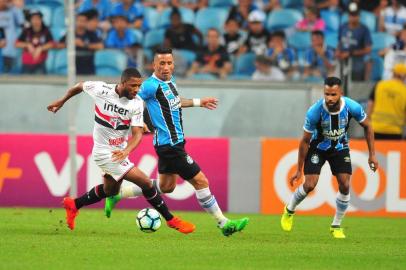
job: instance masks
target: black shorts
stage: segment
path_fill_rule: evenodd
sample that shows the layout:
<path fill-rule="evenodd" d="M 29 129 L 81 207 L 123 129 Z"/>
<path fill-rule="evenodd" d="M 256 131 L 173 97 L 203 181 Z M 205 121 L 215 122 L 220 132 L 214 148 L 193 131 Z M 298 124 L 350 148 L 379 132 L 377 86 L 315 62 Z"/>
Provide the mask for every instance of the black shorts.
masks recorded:
<path fill-rule="evenodd" d="M 155 147 L 156 152 L 159 158 L 158 161 L 158 170 L 160 174 L 176 174 L 180 175 L 183 179 L 187 180 L 191 179 L 198 174 L 201 170 L 199 166 L 185 151 L 184 146 L 184 142 L 173 146 L 166 145 Z"/>
<path fill-rule="evenodd" d="M 345 149 L 340 151 L 323 151 L 313 147 L 310 147 L 305 159 L 304 168 L 304 174 L 307 175 L 311 174 L 315 174 L 319 175 L 322 167 L 327 160 L 330 165 L 333 176 L 341 173 L 352 174 L 351 158 L 350 157 L 349 149 Z"/>

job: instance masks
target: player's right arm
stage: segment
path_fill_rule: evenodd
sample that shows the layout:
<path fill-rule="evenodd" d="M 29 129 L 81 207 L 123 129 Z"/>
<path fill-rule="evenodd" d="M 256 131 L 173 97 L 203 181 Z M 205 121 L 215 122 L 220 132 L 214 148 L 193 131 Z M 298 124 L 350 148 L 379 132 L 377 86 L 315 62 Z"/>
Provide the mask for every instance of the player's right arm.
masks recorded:
<path fill-rule="evenodd" d="M 313 132 L 317 131 L 317 124 L 320 119 L 320 114 L 319 109 L 321 105 L 321 101 L 320 100 L 308 109 L 306 115 L 304 125 L 303 127 L 304 131 L 302 138 L 299 145 L 298 162 L 297 166 L 297 170 L 293 176 L 289 180 L 291 186 L 293 186 L 295 182 L 300 180 L 302 175 L 303 168 L 305 159 L 307 155 L 311 140 Z"/>
<path fill-rule="evenodd" d="M 299 145 L 298 161 L 297 166 L 297 170 L 295 174 L 291 177 L 289 181 L 291 186 L 293 186 L 295 182 L 300 180 L 302 176 L 302 173 L 305 159 L 307 155 L 310 144 L 312 133 L 310 133 L 306 131 L 304 131 L 302 138 Z"/>
<path fill-rule="evenodd" d="M 79 82 L 74 86 L 69 89 L 63 97 L 53 102 L 48 106 L 47 107 L 48 111 L 55 113 L 63 106 L 66 101 L 67 101 L 72 97 L 82 92 L 83 90 L 83 82 Z"/>

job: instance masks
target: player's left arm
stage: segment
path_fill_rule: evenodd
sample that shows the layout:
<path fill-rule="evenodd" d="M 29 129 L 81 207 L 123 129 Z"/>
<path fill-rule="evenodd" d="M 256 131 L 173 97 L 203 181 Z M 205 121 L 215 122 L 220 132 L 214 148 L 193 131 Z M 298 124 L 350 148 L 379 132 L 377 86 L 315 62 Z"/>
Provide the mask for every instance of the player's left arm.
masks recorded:
<path fill-rule="evenodd" d="M 371 169 L 375 172 L 378 168 L 378 162 L 375 155 L 374 142 L 374 134 L 372 128 L 372 127 L 368 118 L 365 118 L 360 124 L 364 129 L 364 136 L 366 140 L 368 146 L 369 154 L 368 162 Z"/>
<path fill-rule="evenodd" d="M 130 153 L 138 146 L 141 141 L 143 133 L 143 127 L 136 126 L 132 126 L 131 129 L 132 133 L 132 137 L 128 140 L 126 148 L 122 150 L 116 150 L 112 151 L 112 161 L 116 162 L 120 162 L 126 158 L 127 158 Z"/>
<path fill-rule="evenodd" d="M 202 107 L 206 108 L 210 110 L 213 110 L 217 108 L 218 100 L 217 98 L 213 97 L 205 97 L 200 99 L 198 98 L 189 99 L 183 98 L 181 96 L 181 106 L 182 108 L 193 107 Z"/>
<path fill-rule="evenodd" d="M 369 152 L 369 156 L 368 161 L 370 168 L 375 172 L 378 168 L 378 162 L 375 156 L 374 141 L 374 135 L 372 127 L 370 123 L 370 121 L 361 105 L 353 100 L 349 98 L 347 98 L 347 100 L 350 112 L 354 118 L 364 129 L 364 136 L 367 142 Z"/>

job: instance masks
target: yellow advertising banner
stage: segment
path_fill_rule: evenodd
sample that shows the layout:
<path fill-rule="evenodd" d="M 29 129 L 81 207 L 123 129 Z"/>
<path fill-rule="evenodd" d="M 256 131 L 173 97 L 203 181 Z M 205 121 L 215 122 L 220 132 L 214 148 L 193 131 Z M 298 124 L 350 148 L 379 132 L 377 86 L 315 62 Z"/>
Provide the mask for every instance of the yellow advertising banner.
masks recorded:
<path fill-rule="evenodd" d="M 365 140 L 352 140 L 350 144 L 353 173 L 351 183 L 351 200 L 348 215 L 369 216 L 406 216 L 406 142 L 380 141 L 375 142 L 376 154 L 380 167 L 375 173 L 370 170 L 368 164 L 368 150 Z M 297 159 L 299 140 L 283 139 L 264 139 L 262 143 L 261 188 L 261 212 L 267 214 L 281 214 L 284 206 L 289 200 L 293 192 L 300 183 L 291 188 L 287 180 L 295 171 L 297 167 Z M 297 208 L 298 213 L 316 215 L 332 215 L 335 211 L 335 203 L 338 186 L 335 178 L 331 173 L 328 161 L 321 170 L 318 185 Z"/>

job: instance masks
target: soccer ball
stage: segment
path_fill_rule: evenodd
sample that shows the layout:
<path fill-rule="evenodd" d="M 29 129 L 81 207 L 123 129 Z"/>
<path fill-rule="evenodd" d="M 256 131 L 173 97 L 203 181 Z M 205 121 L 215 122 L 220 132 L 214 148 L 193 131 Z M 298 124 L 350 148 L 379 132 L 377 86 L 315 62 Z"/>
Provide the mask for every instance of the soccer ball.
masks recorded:
<path fill-rule="evenodd" d="M 148 233 L 151 233 L 156 231 L 160 228 L 161 224 L 161 217 L 159 213 L 159 212 L 154 209 L 149 208 L 145 208 L 140 211 L 139 211 L 137 215 L 136 220 L 137 225 L 141 231 Z"/>

